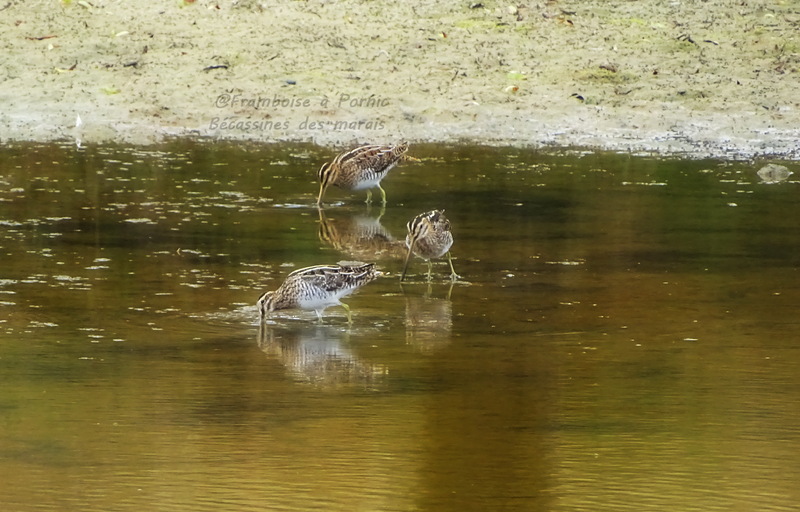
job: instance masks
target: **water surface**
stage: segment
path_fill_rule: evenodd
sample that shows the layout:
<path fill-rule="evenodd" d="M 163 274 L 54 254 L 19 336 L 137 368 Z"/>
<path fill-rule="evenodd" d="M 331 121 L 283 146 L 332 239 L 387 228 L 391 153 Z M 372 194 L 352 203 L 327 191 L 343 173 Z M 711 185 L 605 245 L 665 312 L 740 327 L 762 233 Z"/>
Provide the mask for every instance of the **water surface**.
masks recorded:
<path fill-rule="evenodd" d="M 330 189 L 324 211 L 316 210 L 315 171 L 332 151 L 316 147 L 175 141 L 158 147 L 11 144 L 0 150 L 0 495 L 3 510 L 173 510 L 553 511 L 612 510 L 795 510 L 800 476 L 800 358 L 797 314 L 800 255 L 798 181 L 764 183 L 756 172 L 764 162 L 689 161 L 613 154 L 541 152 L 481 147 L 418 146 L 411 149 L 421 163 L 404 163 L 384 181 L 389 206 L 366 208 L 363 194 Z M 343 310 L 332 307 L 320 325 L 313 312 L 283 311 L 259 326 L 254 300 L 295 268 L 345 259 L 375 261 L 387 275 L 348 299 L 355 321 L 348 327 Z M 422 260 L 412 260 L 410 283 L 399 284 L 406 224 L 417 212 L 445 208 L 456 240 L 452 250 L 459 281 L 450 283 L 446 261 L 436 262 L 430 284 Z"/>

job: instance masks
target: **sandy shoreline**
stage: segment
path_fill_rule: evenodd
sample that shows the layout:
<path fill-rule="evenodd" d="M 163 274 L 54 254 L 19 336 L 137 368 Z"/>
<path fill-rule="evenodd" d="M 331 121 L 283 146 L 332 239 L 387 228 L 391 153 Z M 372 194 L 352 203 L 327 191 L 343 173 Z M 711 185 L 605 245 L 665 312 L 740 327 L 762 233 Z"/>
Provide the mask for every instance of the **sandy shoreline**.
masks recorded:
<path fill-rule="evenodd" d="M 202 137 L 264 141 L 303 141 L 336 147 L 361 142 L 451 142 L 542 147 L 552 146 L 742 159 L 761 157 L 800 159 L 800 97 L 795 92 L 800 62 L 800 9 L 787 3 L 758 1 L 735 6 L 721 0 L 702 2 L 545 2 L 522 4 L 436 1 L 413 7 L 384 2 L 322 1 L 292 2 L 277 6 L 255 1 L 173 1 L 151 5 L 119 0 L 14 2 L 1 6 L 0 16 L 12 22 L 6 33 L 5 71 L 0 86 L 0 140 L 47 140 L 72 139 L 150 144 L 168 137 Z"/>

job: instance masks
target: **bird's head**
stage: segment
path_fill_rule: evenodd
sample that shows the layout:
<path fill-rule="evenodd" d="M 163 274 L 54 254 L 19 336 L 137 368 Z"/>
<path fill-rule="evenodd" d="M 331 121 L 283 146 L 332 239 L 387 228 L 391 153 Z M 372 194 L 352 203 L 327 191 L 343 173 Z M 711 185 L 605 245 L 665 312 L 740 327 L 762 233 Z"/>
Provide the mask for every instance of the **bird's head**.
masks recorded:
<path fill-rule="evenodd" d="M 268 312 L 275 311 L 275 305 L 273 297 L 275 292 L 271 291 L 265 293 L 260 296 L 257 302 L 257 306 L 259 310 L 262 317 L 266 316 Z"/>

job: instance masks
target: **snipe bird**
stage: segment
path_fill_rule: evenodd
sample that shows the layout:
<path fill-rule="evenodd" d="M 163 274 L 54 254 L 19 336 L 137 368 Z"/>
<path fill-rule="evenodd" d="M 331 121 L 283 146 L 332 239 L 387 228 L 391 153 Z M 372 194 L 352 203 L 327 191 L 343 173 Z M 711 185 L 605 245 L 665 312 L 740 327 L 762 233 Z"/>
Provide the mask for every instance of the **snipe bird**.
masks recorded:
<path fill-rule="evenodd" d="M 449 251 L 453 243 L 453 238 L 450 228 L 450 222 L 445 216 L 443 210 L 433 210 L 418 215 L 407 224 L 408 234 L 406 238 L 406 245 L 408 249 L 401 277 L 401 282 L 405 277 L 412 252 L 413 253 L 428 261 L 428 280 L 431 279 L 432 264 L 431 259 L 446 255 L 450 267 L 452 280 L 456 280 L 459 276 L 454 272 L 451 256 Z"/>
<path fill-rule="evenodd" d="M 296 270 L 289 274 L 286 279 L 277 290 L 264 293 L 259 297 L 257 304 L 263 321 L 268 313 L 278 310 L 296 308 L 315 311 L 319 320 L 322 321 L 322 314 L 326 308 L 337 305 L 342 306 L 346 312 L 349 323 L 353 323 L 350 308 L 339 300 L 362 286 L 376 279 L 380 274 L 371 263 L 351 262 L 340 262 L 335 265 L 317 265 Z"/>
<path fill-rule="evenodd" d="M 377 187 L 381 194 L 382 204 L 386 205 L 386 194 L 380 183 L 390 170 L 401 161 L 412 159 L 406 155 L 408 148 L 408 143 L 404 142 L 398 145 L 366 145 L 340 154 L 331 161 L 323 164 L 318 173 L 320 187 L 317 205 L 321 206 L 324 193 L 330 185 L 349 190 L 367 190 L 367 196 L 366 203 L 371 203 L 372 197 L 371 189 Z"/>

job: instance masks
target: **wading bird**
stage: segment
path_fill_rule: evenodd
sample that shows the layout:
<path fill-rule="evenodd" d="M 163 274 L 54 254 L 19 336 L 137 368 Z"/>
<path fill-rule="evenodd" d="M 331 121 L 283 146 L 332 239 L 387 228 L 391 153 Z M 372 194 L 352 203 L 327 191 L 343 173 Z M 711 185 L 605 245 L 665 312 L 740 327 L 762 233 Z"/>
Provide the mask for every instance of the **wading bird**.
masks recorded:
<path fill-rule="evenodd" d="M 428 262 L 428 280 L 431 279 L 432 264 L 431 259 L 446 255 L 450 267 L 452 280 L 456 280 L 459 276 L 454 272 L 451 256 L 449 251 L 453 243 L 453 238 L 450 228 L 450 222 L 445 216 L 443 210 L 433 210 L 418 215 L 407 224 L 408 233 L 406 237 L 406 245 L 408 249 L 401 277 L 401 282 L 405 277 L 412 252 Z"/>
<path fill-rule="evenodd" d="M 260 296 L 257 303 L 263 321 L 269 313 L 278 310 L 296 308 L 315 311 L 319 320 L 322 321 L 322 314 L 326 308 L 337 305 L 342 306 L 346 311 L 348 323 L 352 323 L 350 308 L 339 300 L 362 286 L 376 279 L 380 274 L 371 263 L 351 262 L 340 262 L 335 265 L 320 265 L 303 268 L 290 273 L 278 289 L 274 291 L 267 292 Z"/>
<path fill-rule="evenodd" d="M 377 187 L 381 194 L 382 204 L 386 205 L 386 194 L 380 183 L 390 170 L 401 161 L 413 159 L 405 155 L 408 149 L 408 142 L 393 146 L 367 145 L 340 154 L 331 161 L 323 164 L 318 173 L 320 187 L 317 205 L 321 207 L 323 196 L 327 188 L 331 185 L 350 190 L 367 190 L 367 196 L 366 203 L 370 204 L 372 199 L 372 193 L 371 189 Z"/>

